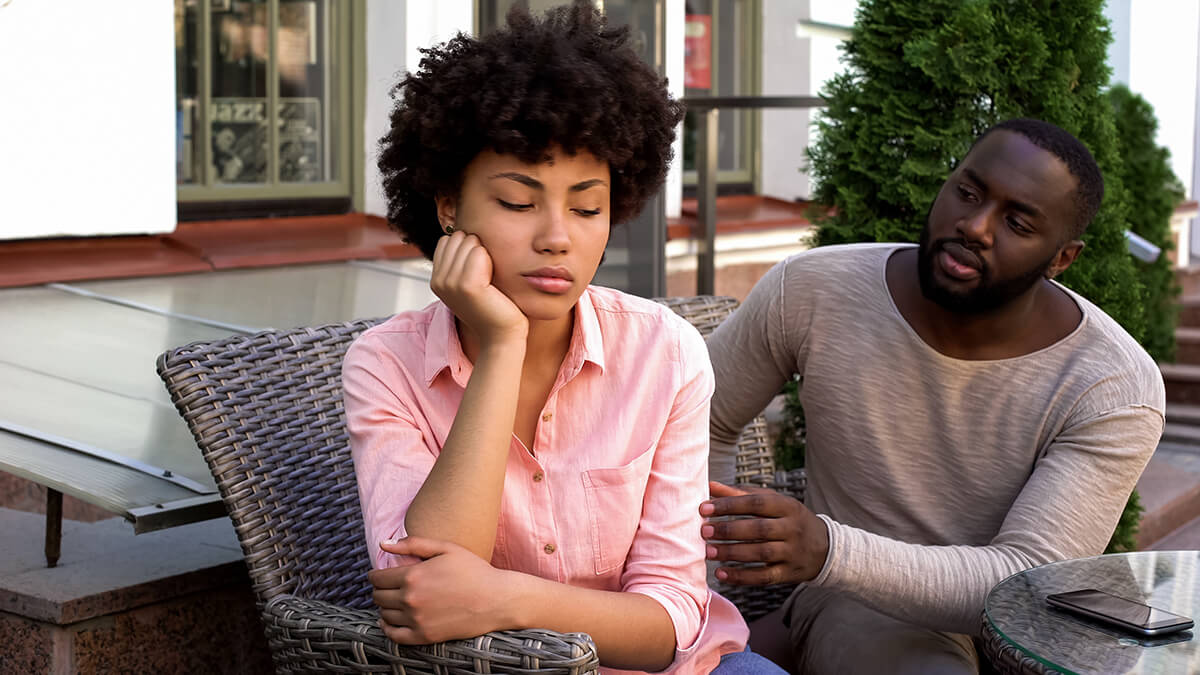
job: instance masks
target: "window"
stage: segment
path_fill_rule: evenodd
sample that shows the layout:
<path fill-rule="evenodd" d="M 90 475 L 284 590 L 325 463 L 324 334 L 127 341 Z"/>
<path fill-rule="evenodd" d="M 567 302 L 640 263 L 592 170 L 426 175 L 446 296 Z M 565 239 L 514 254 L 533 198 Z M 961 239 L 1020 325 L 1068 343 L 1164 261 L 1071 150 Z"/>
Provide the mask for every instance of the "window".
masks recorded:
<path fill-rule="evenodd" d="M 179 201 L 260 200 L 349 196 L 349 28 L 348 3 L 329 0 L 175 0 L 177 109 L 176 114 L 177 185 Z"/>
<path fill-rule="evenodd" d="M 757 94 L 761 48 L 759 26 L 761 10 L 758 0 L 686 0 L 684 30 L 685 96 L 741 96 Z M 753 110 L 723 109 L 719 112 L 718 147 L 718 183 L 745 192 L 753 191 L 758 161 L 758 112 Z M 695 151 L 698 130 L 695 115 L 689 111 L 684 122 L 683 170 L 685 184 L 694 185 L 696 180 Z"/>

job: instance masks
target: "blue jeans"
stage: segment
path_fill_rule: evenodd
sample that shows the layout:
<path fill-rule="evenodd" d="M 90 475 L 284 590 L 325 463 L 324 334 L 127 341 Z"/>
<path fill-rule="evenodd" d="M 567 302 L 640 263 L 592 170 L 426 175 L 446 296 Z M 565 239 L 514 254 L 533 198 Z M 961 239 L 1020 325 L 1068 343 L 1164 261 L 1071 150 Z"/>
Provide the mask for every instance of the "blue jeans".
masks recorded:
<path fill-rule="evenodd" d="M 730 653 L 723 655 L 717 667 L 711 671 L 711 675 L 788 675 L 785 671 L 768 659 L 753 652 L 748 647 L 742 652 Z"/>

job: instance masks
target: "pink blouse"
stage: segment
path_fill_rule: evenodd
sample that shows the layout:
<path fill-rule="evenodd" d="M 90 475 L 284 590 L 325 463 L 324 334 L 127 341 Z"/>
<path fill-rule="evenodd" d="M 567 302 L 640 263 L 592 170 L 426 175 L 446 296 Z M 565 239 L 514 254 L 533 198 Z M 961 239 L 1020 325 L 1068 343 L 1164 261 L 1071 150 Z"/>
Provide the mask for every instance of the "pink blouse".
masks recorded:
<path fill-rule="evenodd" d="M 577 302 L 572 340 L 540 419 L 531 452 L 514 436 L 511 441 L 492 565 L 580 587 L 645 594 L 663 605 L 674 624 L 677 649 L 670 673 L 709 673 L 723 654 L 744 649 L 749 630 L 735 606 L 707 588 L 699 505 L 707 496 L 708 424 L 713 378 L 705 344 L 693 327 L 660 304 L 601 287 L 589 287 Z M 402 313 L 363 334 L 351 347 L 343 364 L 344 398 L 368 544 L 375 568 L 402 564 L 377 546 L 381 540 L 406 536 L 403 517 L 432 467 L 449 431 L 473 368 L 459 342 L 452 312 L 437 301 L 422 310 Z"/>

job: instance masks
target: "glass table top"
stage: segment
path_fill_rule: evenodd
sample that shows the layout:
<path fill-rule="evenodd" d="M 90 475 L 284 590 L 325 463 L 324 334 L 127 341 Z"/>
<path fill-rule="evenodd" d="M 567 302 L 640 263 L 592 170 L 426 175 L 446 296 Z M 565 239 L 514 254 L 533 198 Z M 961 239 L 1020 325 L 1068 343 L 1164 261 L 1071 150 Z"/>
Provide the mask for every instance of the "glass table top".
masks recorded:
<path fill-rule="evenodd" d="M 210 320 L 251 331 L 273 328 L 279 329 L 385 316 L 425 306 L 436 299 L 429 287 L 431 263 L 422 260 L 368 261 L 226 271 L 168 277 L 97 281 L 55 285 L 65 291 L 87 294 L 95 298 L 179 317 Z"/>
<path fill-rule="evenodd" d="M 1191 630 L 1147 639 L 1046 605 L 1047 594 L 1094 588 L 1191 618 L 1200 618 L 1200 551 L 1145 551 L 1053 563 L 1022 572 L 1003 581 L 988 594 L 985 607 L 985 618 L 1001 637 L 1022 652 L 1051 668 L 1067 673 L 1200 673 L 1200 640 L 1195 640 Z"/>
<path fill-rule="evenodd" d="M 421 260 L 340 263 L 225 271 L 164 277 L 98 281 L 0 290 L 0 403 L 0 469 L 54 488 L 127 517 L 139 531 L 223 515 L 214 483 L 185 423 L 175 410 L 154 367 L 159 353 L 186 343 L 263 330 L 385 316 L 424 306 L 436 299 L 428 287 L 429 263 Z"/>

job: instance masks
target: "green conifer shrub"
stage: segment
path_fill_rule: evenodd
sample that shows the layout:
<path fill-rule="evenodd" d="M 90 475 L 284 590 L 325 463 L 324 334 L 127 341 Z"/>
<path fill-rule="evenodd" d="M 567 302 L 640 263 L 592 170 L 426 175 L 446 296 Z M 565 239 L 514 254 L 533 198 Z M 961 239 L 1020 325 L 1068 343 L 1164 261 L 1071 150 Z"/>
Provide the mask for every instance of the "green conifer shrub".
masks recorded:
<path fill-rule="evenodd" d="M 1184 188 L 1170 168 L 1168 149 L 1156 145 L 1157 119 L 1149 102 L 1119 83 L 1106 92 L 1112 106 L 1121 158 L 1119 165 L 1121 181 L 1127 189 L 1128 207 L 1128 223 L 1131 230 L 1162 249 L 1162 255 L 1153 263 L 1135 262 L 1135 268 L 1145 290 L 1146 327 L 1142 343 L 1151 356 L 1161 362 L 1173 362 L 1175 357 L 1175 330 L 1178 318 L 1178 298 L 1180 290 L 1167 252 L 1173 248 L 1170 220 L 1175 208 L 1184 198 Z"/>

